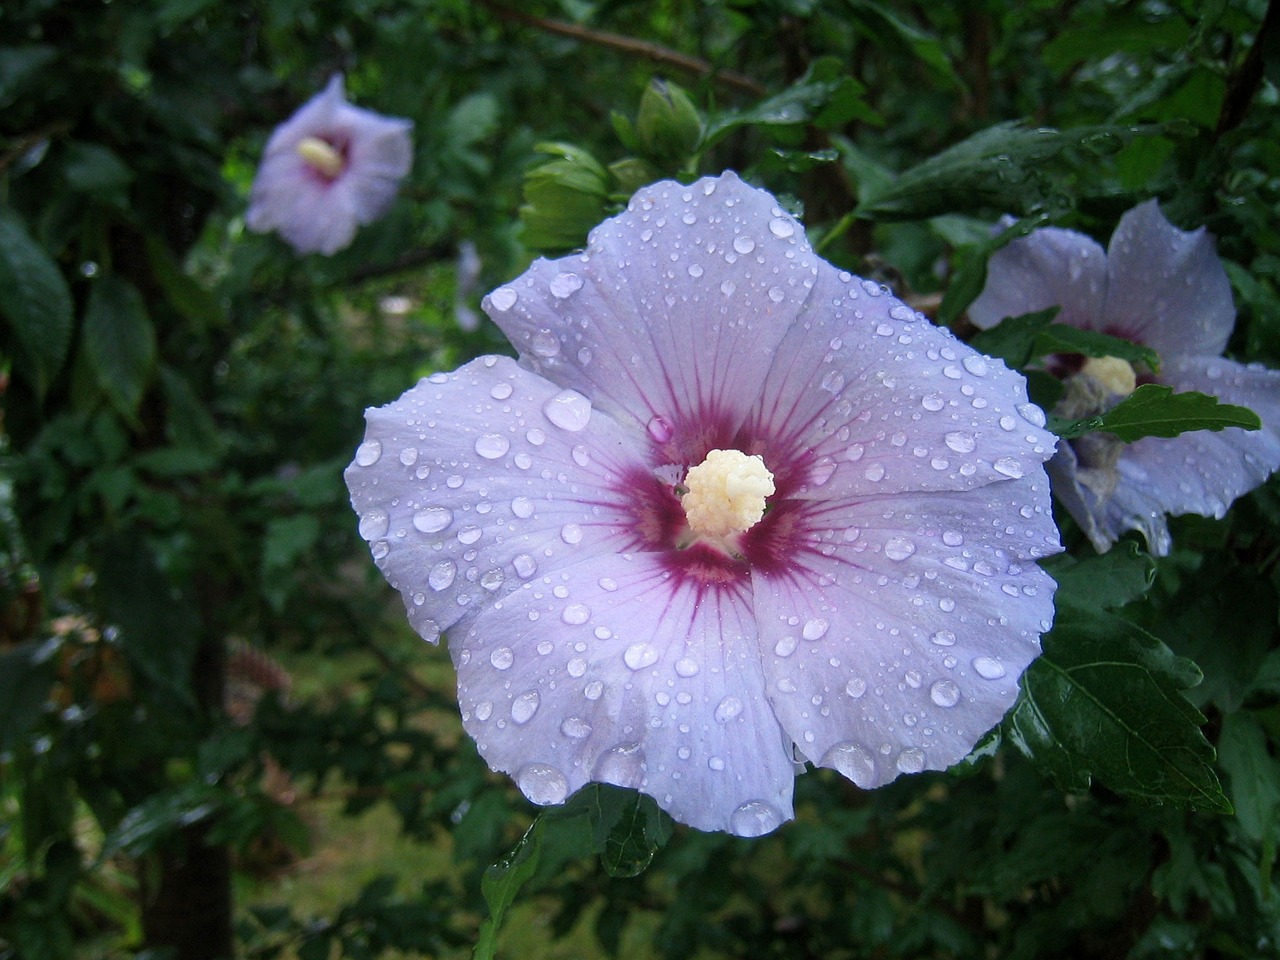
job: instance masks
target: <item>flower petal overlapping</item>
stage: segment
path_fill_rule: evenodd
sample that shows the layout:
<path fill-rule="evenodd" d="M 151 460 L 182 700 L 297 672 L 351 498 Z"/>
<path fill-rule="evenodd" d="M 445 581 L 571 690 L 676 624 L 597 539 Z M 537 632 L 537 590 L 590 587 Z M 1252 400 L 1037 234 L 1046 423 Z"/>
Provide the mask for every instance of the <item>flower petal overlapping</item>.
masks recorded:
<path fill-rule="evenodd" d="M 428 640 L 448 629 L 464 724 L 490 765 L 509 774 L 535 803 L 557 803 L 592 779 L 641 789 L 685 824 L 753 837 L 792 817 L 792 780 L 802 760 L 834 769 L 864 788 L 956 762 L 1002 716 L 1052 619 L 1053 583 L 1034 562 L 1059 549 L 1043 464 L 1055 446 L 1020 377 L 933 326 L 875 285 L 839 271 L 812 253 L 800 225 L 768 194 L 726 174 L 687 186 L 667 181 L 639 191 L 625 212 L 595 229 L 583 254 L 533 264 L 523 276 L 485 297 L 484 308 L 517 346 L 520 362 L 490 356 L 424 380 L 394 403 L 369 411 L 367 435 L 346 475 L 372 554 Z M 689 537 L 679 500 L 683 474 L 717 448 L 762 458 L 776 486 L 762 519 L 727 545 Z"/>
<path fill-rule="evenodd" d="M 1195 431 L 1172 438 L 1145 438 L 1124 447 L 1114 465 L 1114 483 L 1103 489 L 1084 481 L 1079 457 L 1072 444 L 1062 444 L 1048 468 L 1056 493 L 1099 552 L 1107 550 L 1127 529 L 1141 531 L 1152 553 L 1166 555 L 1172 544 L 1165 514 L 1196 514 L 1222 518 L 1233 501 L 1265 481 L 1280 465 L 1280 372 L 1222 358 L 1236 319 L 1230 284 L 1207 230 L 1181 231 L 1165 219 L 1156 200 L 1150 200 L 1123 214 L 1106 252 L 1088 236 L 1058 228 L 1044 228 L 1008 244 L 990 259 L 986 287 L 968 311 L 975 325 L 987 329 L 1003 319 L 1060 305 L 1057 321 L 1129 340 L 1155 349 L 1161 358 L 1161 371 L 1142 380 L 1164 384 L 1178 391 L 1198 391 L 1253 409 L 1262 418 L 1262 430 Z"/>

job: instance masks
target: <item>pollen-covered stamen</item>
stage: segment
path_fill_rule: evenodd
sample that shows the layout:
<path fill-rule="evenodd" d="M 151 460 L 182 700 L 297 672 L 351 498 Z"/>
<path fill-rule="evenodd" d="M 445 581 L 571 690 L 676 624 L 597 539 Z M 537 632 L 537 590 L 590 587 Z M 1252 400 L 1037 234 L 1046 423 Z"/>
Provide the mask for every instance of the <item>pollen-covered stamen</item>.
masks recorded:
<path fill-rule="evenodd" d="M 691 468 L 685 476 L 684 485 L 687 490 L 682 499 L 688 525 L 693 534 L 708 537 L 723 537 L 747 531 L 763 518 L 766 498 L 775 492 L 773 477 L 759 455 L 747 455 L 737 450 L 716 450 L 709 451 L 703 462 Z"/>
<path fill-rule="evenodd" d="M 1112 356 L 1086 358 L 1080 372 L 1098 382 L 1113 396 L 1124 398 L 1132 394 L 1137 387 L 1136 374 L 1132 365 L 1123 359 Z"/>
<path fill-rule="evenodd" d="M 300 140 L 296 147 L 297 154 L 310 166 L 325 177 L 334 178 L 344 169 L 346 161 L 341 153 L 330 143 L 318 137 L 308 136 Z"/>

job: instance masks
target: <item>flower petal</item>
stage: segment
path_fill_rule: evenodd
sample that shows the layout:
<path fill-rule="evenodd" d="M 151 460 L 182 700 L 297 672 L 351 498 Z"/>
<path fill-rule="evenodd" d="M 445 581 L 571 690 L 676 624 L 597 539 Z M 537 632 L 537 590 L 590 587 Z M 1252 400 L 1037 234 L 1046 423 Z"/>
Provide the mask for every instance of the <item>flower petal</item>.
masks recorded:
<path fill-rule="evenodd" d="M 384 575 L 403 595 L 411 623 L 428 640 L 538 574 L 625 548 L 618 476 L 626 467 L 633 438 L 579 394 L 560 390 L 506 358 L 484 356 L 453 373 L 433 375 L 387 406 L 367 410 L 367 434 L 345 476 L 363 535 Z"/>
<path fill-rule="evenodd" d="M 1086 329 L 1099 329 L 1107 281 L 1107 258 L 1100 245 L 1084 234 L 1060 228 L 1041 228 L 1024 237 L 1012 241 L 992 255 L 987 265 L 987 280 L 983 291 L 967 311 L 971 321 L 982 330 L 992 327 L 1004 319 L 1059 306 L 1055 321 Z"/>
<path fill-rule="evenodd" d="M 1039 637 L 1052 624 L 1054 583 L 1033 561 L 1060 549 L 1048 502 L 1048 480 L 1039 468 L 1035 476 L 967 491 L 884 498 L 826 507 L 809 519 L 815 545 L 787 576 L 753 575 L 754 595 L 769 695 L 779 720 L 808 758 L 839 771 L 864 789 L 882 785 L 904 772 L 946 768 L 968 753 L 1016 700 L 1018 677 L 1039 651 Z"/>
<path fill-rule="evenodd" d="M 1142 532 L 1153 555 L 1166 555 L 1171 545 L 1165 514 L 1193 514 L 1222 518 L 1234 500 L 1257 487 L 1280 466 L 1280 372 L 1255 365 L 1245 366 L 1224 358 L 1174 358 L 1163 365 L 1161 380 L 1179 391 L 1197 390 L 1255 410 L 1264 423 L 1259 432 L 1230 428 L 1220 432 L 1196 431 L 1169 438 L 1143 438 L 1124 449 L 1117 464 L 1118 480 L 1113 496 L 1102 500 L 1077 480 L 1074 454 L 1053 468 L 1064 486 L 1056 491 L 1099 551 L 1105 551 L 1128 529 Z"/>
<path fill-rule="evenodd" d="M 1111 239 L 1107 259 L 1108 275 L 1107 294 L 1102 315 L 1104 331 L 1153 347 L 1163 358 L 1220 355 L 1225 348 L 1236 317 L 1229 280 L 1216 253 L 1213 239 L 1204 228 L 1185 233 L 1166 221 L 1156 200 L 1148 201 L 1123 214 Z"/>
<path fill-rule="evenodd" d="M 1045 414 L 1027 399 L 1024 379 L 999 361 L 977 353 L 868 281 L 862 281 L 823 265 L 812 296 L 777 351 L 748 430 L 750 437 L 768 438 L 763 457 L 774 474 L 795 470 L 797 487 L 788 496 L 823 499 L 933 490 L 957 490 L 1033 474 L 1051 454 L 1057 439 L 1044 429 Z"/>
<path fill-rule="evenodd" d="M 730 436 L 747 413 L 754 391 L 743 387 L 764 379 L 779 342 L 805 301 L 819 262 L 808 246 L 802 227 L 776 205 L 774 198 L 728 173 L 685 186 L 667 180 L 636 192 L 626 212 L 593 229 L 585 253 L 553 261 L 537 260 L 519 280 L 492 292 L 483 301 L 484 308 L 520 351 L 522 363 L 557 383 L 591 395 L 604 410 L 645 427 L 656 416 L 655 434 L 665 425 L 678 431 L 689 417 L 721 423 Z"/>
<path fill-rule="evenodd" d="M 746 597 L 727 590 L 701 590 L 689 581 L 677 585 L 654 554 L 602 556 L 532 580 L 487 607 L 463 637 L 449 641 L 459 675 L 459 699 L 465 726 L 492 767 L 511 774 L 529 799 L 539 804 L 558 803 L 589 780 L 636 788 L 652 796 L 675 818 L 698 828 L 754 836 L 771 831 L 792 816 L 793 765 L 788 743 L 765 701 L 754 621 Z"/>

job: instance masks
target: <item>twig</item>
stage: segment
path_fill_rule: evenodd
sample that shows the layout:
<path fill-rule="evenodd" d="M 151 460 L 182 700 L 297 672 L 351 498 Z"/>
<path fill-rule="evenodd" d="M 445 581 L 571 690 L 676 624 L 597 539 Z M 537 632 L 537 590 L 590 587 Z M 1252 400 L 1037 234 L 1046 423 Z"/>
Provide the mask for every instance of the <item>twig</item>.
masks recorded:
<path fill-rule="evenodd" d="M 765 87 L 750 78 L 732 71 L 720 70 L 708 61 L 681 53 L 664 46 L 624 35 L 545 18 L 511 9 L 491 0 L 478 0 L 478 4 L 489 10 L 501 19 L 523 24 L 542 31 L 613 49 L 699 76 L 707 76 L 724 85 L 756 97 L 763 97 L 767 91 Z"/>
<path fill-rule="evenodd" d="M 1229 79 L 1226 93 L 1214 136 L 1215 141 L 1241 124 L 1261 84 L 1264 71 L 1264 60 L 1269 46 L 1273 44 L 1280 46 L 1280 6 L 1276 0 L 1270 0 L 1265 16 L 1252 45 L 1239 69 Z"/>

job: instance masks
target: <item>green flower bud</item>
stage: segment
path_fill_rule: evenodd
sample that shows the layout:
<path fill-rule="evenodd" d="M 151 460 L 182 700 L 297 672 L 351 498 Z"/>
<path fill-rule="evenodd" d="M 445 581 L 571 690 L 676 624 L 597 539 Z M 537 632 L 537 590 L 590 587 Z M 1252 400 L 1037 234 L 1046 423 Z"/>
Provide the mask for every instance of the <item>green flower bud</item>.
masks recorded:
<path fill-rule="evenodd" d="M 542 143 L 534 149 L 555 158 L 526 173 L 523 186 L 524 203 L 519 212 L 524 228 L 524 241 L 530 248 L 546 251 L 564 251 L 582 246 L 590 229 L 603 219 L 608 194 L 609 174 L 591 154 L 581 148 L 561 143 Z"/>
<path fill-rule="evenodd" d="M 702 137 L 704 126 L 702 118 L 688 94 L 678 86 L 655 77 L 646 89 L 641 99 L 635 129 L 643 149 L 653 160 L 670 163 L 684 160 L 696 149 Z"/>

